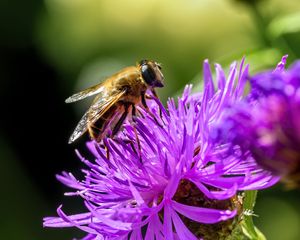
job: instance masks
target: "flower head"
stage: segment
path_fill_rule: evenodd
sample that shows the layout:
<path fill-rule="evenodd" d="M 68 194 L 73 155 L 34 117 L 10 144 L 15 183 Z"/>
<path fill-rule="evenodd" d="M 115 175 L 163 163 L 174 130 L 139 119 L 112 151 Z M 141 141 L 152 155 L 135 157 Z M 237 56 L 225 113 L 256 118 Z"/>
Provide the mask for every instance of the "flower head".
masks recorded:
<path fill-rule="evenodd" d="M 217 86 L 214 85 L 208 61 L 204 61 L 204 92 L 197 94 L 191 94 L 191 86 L 186 87 L 176 106 L 174 99 L 169 99 L 166 109 L 158 99 L 148 101 L 152 115 L 147 114 L 142 108 L 138 108 L 141 114 L 132 122 L 127 122 L 122 130 L 115 139 L 105 138 L 102 145 L 94 142 L 88 142 L 87 146 L 96 159 L 92 161 L 87 160 L 77 152 L 78 156 L 86 166 L 84 181 L 79 181 L 70 173 L 65 173 L 56 177 L 64 184 L 77 191 L 67 194 L 83 197 L 87 212 L 79 214 L 67 216 L 59 206 L 57 212 L 60 217 L 49 217 L 44 219 L 44 226 L 51 227 L 77 227 L 88 233 L 86 239 L 195 239 L 205 236 L 205 231 L 201 231 L 203 224 L 213 224 L 232 219 L 236 214 L 237 210 L 233 200 L 238 191 L 244 190 L 265 188 L 275 183 L 279 179 L 273 177 L 270 173 L 259 168 L 251 157 L 238 154 L 240 150 L 236 149 L 234 154 L 230 155 L 224 154 L 230 144 L 224 144 L 216 147 L 210 133 L 212 124 L 219 119 L 224 107 L 241 99 L 248 70 L 248 65 L 244 68 L 243 61 L 238 71 L 236 62 L 232 66 L 227 80 L 222 69 L 219 65 L 215 65 L 217 76 Z"/>
<path fill-rule="evenodd" d="M 252 88 L 248 98 L 243 102 L 232 105 L 228 108 L 220 125 L 231 125 L 230 131 L 224 131 L 225 128 L 218 128 L 222 134 L 218 136 L 224 141 L 226 135 L 226 141 L 231 141 L 236 145 L 241 146 L 244 151 L 249 152 L 261 166 L 284 178 L 291 186 L 300 184 L 300 121 L 300 62 L 294 63 L 288 70 L 284 70 L 284 68 L 287 56 L 284 56 L 274 71 L 269 71 L 257 74 L 249 79 Z"/>

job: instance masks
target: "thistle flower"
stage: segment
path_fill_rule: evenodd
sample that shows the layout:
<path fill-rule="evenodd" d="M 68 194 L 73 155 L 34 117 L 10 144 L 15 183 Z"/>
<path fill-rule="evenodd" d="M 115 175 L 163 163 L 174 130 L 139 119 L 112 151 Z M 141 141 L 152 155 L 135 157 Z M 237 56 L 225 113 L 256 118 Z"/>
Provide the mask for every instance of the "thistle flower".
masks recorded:
<path fill-rule="evenodd" d="M 300 61 L 294 63 L 288 70 L 284 70 L 287 56 L 284 56 L 274 71 L 269 71 L 258 74 L 250 78 L 250 82 L 252 89 L 247 100 L 229 107 L 226 114 L 220 124 L 219 133 L 222 132 L 223 141 L 230 141 L 235 145 L 241 146 L 246 152 L 248 151 L 262 167 L 273 172 L 273 174 L 280 176 L 287 182 L 289 187 L 294 187 L 300 184 L 300 118 Z M 224 124 L 230 127 L 224 131 Z"/>
<path fill-rule="evenodd" d="M 225 144 L 215 147 L 214 140 L 210 135 L 211 125 L 218 120 L 225 106 L 241 100 L 249 66 L 244 67 L 243 60 L 238 71 L 236 62 L 231 67 L 227 81 L 220 65 L 216 64 L 217 88 L 214 84 L 208 61 L 204 61 L 204 93 L 191 94 L 191 85 L 186 87 L 176 106 L 174 99 L 169 99 L 166 109 L 158 99 L 147 102 L 152 113 L 152 117 L 140 108 L 140 116 L 130 123 L 125 123 L 123 130 L 114 139 L 106 138 L 103 142 L 109 153 L 100 145 L 94 142 L 88 142 L 87 146 L 95 158 L 94 162 L 87 160 L 77 152 L 79 157 L 86 167 L 83 171 L 85 177 L 84 181 L 79 181 L 70 173 L 65 172 L 56 177 L 63 183 L 77 191 L 65 195 L 78 196 L 83 198 L 87 212 L 69 216 L 64 213 L 61 206 L 57 209 L 58 217 L 48 217 L 44 219 L 44 227 L 76 227 L 88 233 L 84 239 L 143 239 L 147 240 L 154 239 L 217 239 L 209 234 L 215 233 L 218 237 L 230 234 L 238 206 L 235 203 L 237 191 L 266 188 L 274 184 L 279 179 L 259 168 L 251 157 L 239 154 L 240 150 L 236 149 L 233 155 L 225 155 L 229 144 Z M 216 230 L 211 230 L 206 226 L 210 226 Z M 157 120 L 153 120 L 153 114 Z M 136 132 L 139 140 L 138 144 Z"/>

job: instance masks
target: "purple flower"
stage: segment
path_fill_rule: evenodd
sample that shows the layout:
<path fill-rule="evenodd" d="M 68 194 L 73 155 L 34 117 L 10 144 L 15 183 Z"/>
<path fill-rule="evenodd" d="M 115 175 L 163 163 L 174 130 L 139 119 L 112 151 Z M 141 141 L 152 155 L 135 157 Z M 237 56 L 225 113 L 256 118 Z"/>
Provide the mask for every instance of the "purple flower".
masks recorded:
<path fill-rule="evenodd" d="M 140 107 L 141 116 L 136 118 L 135 123 L 126 122 L 123 129 L 115 139 L 105 138 L 103 144 L 107 147 L 109 155 L 100 144 L 88 141 L 87 146 L 96 159 L 92 161 L 87 160 L 77 152 L 79 157 L 86 167 L 83 171 L 85 177 L 84 181 L 79 181 L 70 173 L 65 172 L 56 178 L 76 191 L 65 195 L 78 196 L 83 198 L 87 212 L 69 216 L 64 213 L 61 206 L 57 209 L 58 217 L 48 217 L 44 219 L 44 227 L 77 227 L 89 234 L 83 239 L 169 239 L 180 239 L 189 240 L 205 237 L 205 233 L 201 230 L 204 225 L 219 223 L 233 218 L 237 212 L 233 199 L 239 191 L 267 188 L 277 182 L 278 178 L 274 177 L 268 172 L 259 168 L 251 157 L 242 154 L 237 147 L 231 155 L 225 154 L 230 144 L 215 145 L 215 139 L 211 137 L 211 127 L 220 117 L 225 107 L 242 99 L 249 66 L 244 67 L 243 60 L 239 69 L 236 63 L 232 64 L 227 81 L 220 65 L 216 64 L 216 87 L 214 84 L 208 61 L 204 61 L 204 93 L 191 94 L 191 86 L 186 87 L 182 97 L 178 99 L 177 106 L 173 99 L 169 99 L 166 109 L 159 100 L 147 102 L 157 122 Z M 137 133 L 140 144 L 136 140 L 135 128 Z M 161 117 L 159 109 L 163 112 Z"/>
<path fill-rule="evenodd" d="M 287 56 L 284 56 L 274 71 L 269 71 L 257 74 L 249 79 L 252 88 L 248 98 L 243 102 L 237 103 L 229 107 L 226 112 L 216 135 L 224 142 L 230 141 L 235 145 L 241 146 L 243 150 L 254 157 L 258 164 L 277 175 L 281 176 L 287 182 L 289 186 L 294 187 L 300 184 L 300 100 L 300 61 L 294 63 L 288 70 L 284 70 Z M 229 126 L 227 129 L 223 127 L 225 125 Z"/>

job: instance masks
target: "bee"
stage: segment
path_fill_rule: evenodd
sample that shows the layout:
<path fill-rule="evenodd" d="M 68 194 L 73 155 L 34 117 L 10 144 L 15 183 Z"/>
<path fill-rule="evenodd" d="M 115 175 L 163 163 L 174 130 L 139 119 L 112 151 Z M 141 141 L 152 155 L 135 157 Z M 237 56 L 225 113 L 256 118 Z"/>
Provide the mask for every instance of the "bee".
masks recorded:
<path fill-rule="evenodd" d="M 146 102 L 146 94 L 147 90 L 151 91 L 154 97 L 158 97 L 154 88 L 158 87 L 159 88 L 163 87 L 164 76 L 161 71 L 161 66 L 157 62 L 149 60 L 142 60 L 135 66 L 126 67 L 120 71 L 98 84 L 71 96 L 65 100 L 66 103 L 70 103 L 78 101 L 91 96 L 96 95 L 90 107 L 82 117 L 69 139 L 69 144 L 75 141 L 86 132 L 88 131 L 90 137 L 98 142 L 100 142 L 106 135 L 111 135 L 112 137 L 118 133 L 123 123 L 130 112 L 134 117 L 136 114 L 136 106 L 140 105 L 149 112 Z"/>

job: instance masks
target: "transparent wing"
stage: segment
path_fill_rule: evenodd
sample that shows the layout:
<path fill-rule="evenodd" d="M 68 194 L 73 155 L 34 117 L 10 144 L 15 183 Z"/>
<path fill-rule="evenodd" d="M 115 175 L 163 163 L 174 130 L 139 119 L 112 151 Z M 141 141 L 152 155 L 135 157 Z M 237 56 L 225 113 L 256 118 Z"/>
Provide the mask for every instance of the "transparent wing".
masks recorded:
<path fill-rule="evenodd" d="M 87 131 L 89 125 L 94 123 L 107 111 L 116 103 L 120 100 L 120 99 L 125 93 L 125 91 L 123 91 L 118 93 L 108 96 L 110 97 L 105 98 L 101 98 L 101 96 L 97 97 L 92 105 L 88 110 L 83 116 L 77 125 L 74 131 L 70 137 L 68 142 L 69 144 L 73 142 L 81 136 Z"/>
<path fill-rule="evenodd" d="M 88 116 L 89 112 L 87 111 L 83 116 L 77 125 L 75 129 L 69 139 L 68 143 L 71 144 L 73 142 L 86 132 L 87 130 Z"/>
<path fill-rule="evenodd" d="M 74 94 L 65 100 L 66 103 L 70 103 L 78 101 L 96 94 L 99 94 L 105 90 L 104 82 L 102 82 L 98 84 L 88 88 L 82 91 L 75 94 Z"/>

